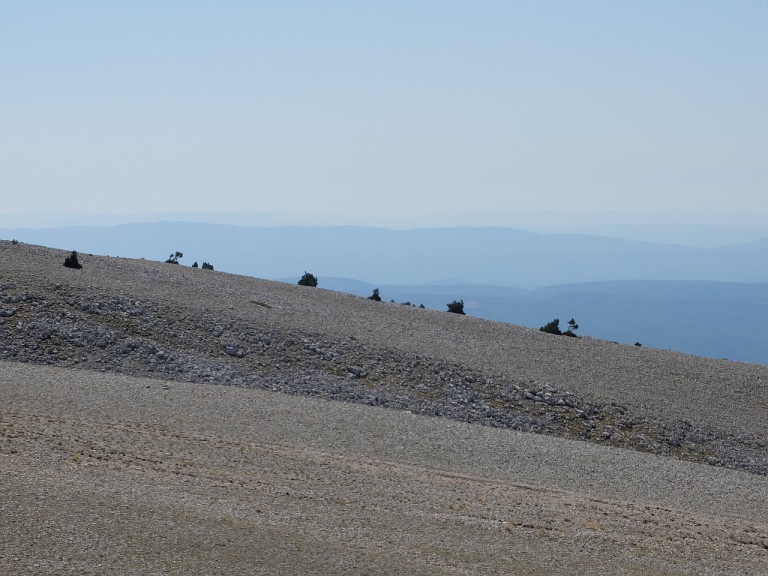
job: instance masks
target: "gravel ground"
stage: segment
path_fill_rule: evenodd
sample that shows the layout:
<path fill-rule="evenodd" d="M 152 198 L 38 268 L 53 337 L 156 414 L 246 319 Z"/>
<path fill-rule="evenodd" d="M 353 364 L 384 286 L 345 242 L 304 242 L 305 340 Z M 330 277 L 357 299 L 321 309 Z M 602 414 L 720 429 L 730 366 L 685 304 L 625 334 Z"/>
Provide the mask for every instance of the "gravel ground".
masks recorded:
<path fill-rule="evenodd" d="M 587 443 L 415 415 L 405 412 L 239 388 L 144 379 L 93 372 L 3 362 L 0 380 L 0 509 L 0 572 L 11 574 L 394 574 L 764 574 L 768 555 L 768 477 Z"/>
<path fill-rule="evenodd" d="M 0 241 L 0 458 L 2 525 L 0 532 L 0 572 L 27 574 L 281 573 L 544 574 L 764 574 L 766 564 L 768 367 L 713 360 L 583 338 L 562 338 L 510 325 L 353 297 L 338 293 L 153 262 L 81 255 L 82 271 L 62 267 L 67 252 Z"/>

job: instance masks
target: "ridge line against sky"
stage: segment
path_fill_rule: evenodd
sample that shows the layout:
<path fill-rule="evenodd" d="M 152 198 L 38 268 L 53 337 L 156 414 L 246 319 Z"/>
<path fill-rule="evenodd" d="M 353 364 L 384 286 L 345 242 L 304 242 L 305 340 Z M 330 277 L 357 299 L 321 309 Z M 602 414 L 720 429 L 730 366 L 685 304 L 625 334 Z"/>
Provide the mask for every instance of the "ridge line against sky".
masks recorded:
<path fill-rule="evenodd" d="M 533 211 L 595 212 L 682 211 L 768 213 L 768 6 L 763 0 L 585 1 L 377 2 L 159 2 L 103 3 L 83 0 L 19 2 L 0 0 L 0 166 L 1 216 L 22 212 L 149 213 L 182 211 L 203 212 L 334 214 L 344 218 L 407 218 L 413 221 L 457 214 Z"/>

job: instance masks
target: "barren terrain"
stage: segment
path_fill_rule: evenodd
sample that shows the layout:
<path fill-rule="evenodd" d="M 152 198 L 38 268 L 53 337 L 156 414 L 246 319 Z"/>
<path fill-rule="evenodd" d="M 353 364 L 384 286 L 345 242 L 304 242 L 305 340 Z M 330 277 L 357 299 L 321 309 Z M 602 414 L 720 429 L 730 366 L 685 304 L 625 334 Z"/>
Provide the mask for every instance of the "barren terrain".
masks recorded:
<path fill-rule="evenodd" d="M 768 563 L 767 368 L 596 341 L 557 337 L 513 326 L 300 287 L 159 263 L 81 255 L 82 271 L 62 267 L 66 252 L 0 241 L 0 572 L 12 574 L 393 574 L 765 574 Z"/>

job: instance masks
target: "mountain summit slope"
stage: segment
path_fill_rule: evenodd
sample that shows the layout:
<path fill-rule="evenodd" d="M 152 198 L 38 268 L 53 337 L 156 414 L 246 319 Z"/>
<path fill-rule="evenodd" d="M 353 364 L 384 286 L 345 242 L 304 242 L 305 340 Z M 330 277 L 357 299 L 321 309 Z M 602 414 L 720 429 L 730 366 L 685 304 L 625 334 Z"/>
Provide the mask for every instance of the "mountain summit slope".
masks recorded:
<path fill-rule="evenodd" d="M 158 262 L 81 255 L 82 271 L 63 267 L 64 251 L 4 242 L 0 244 L 2 263 L 2 358 L 61 366 L 102 369 L 133 375 L 261 388 L 383 406 L 524 431 L 533 431 L 716 464 L 766 474 L 768 466 L 764 423 L 768 414 L 768 368 L 623 345 L 587 338 L 563 338 L 508 324 L 380 302 L 324 290 L 207 271 Z"/>
<path fill-rule="evenodd" d="M 79 255 L 80 271 L 62 266 L 70 252 L 0 241 L 0 572 L 18 574 L 191 574 L 392 574 L 762 574 L 768 558 L 768 484 L 765 429 L 768 367 L 713 360 L 583 338 L 562 338 L 507 324 L 369 300 L 328 291 L 157 262 Z"/>

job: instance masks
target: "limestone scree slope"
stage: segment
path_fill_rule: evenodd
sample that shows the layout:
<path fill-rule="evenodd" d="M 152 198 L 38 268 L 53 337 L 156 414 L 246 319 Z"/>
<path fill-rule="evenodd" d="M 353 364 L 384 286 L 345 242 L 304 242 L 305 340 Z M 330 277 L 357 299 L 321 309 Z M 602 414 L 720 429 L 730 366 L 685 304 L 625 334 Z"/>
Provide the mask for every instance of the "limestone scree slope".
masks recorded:
<path fill-rule="evenodd" d="M 768 563 L 767 368 L 581 338 L 562 338 L 515 326 L 297 286 L 150 261 L 80 255 L 81 270 L 63 267 L 66 251 L 0 241 L 0 572 L 24 574 L 298 573 L 525 574 L 763 574 Z"/>

